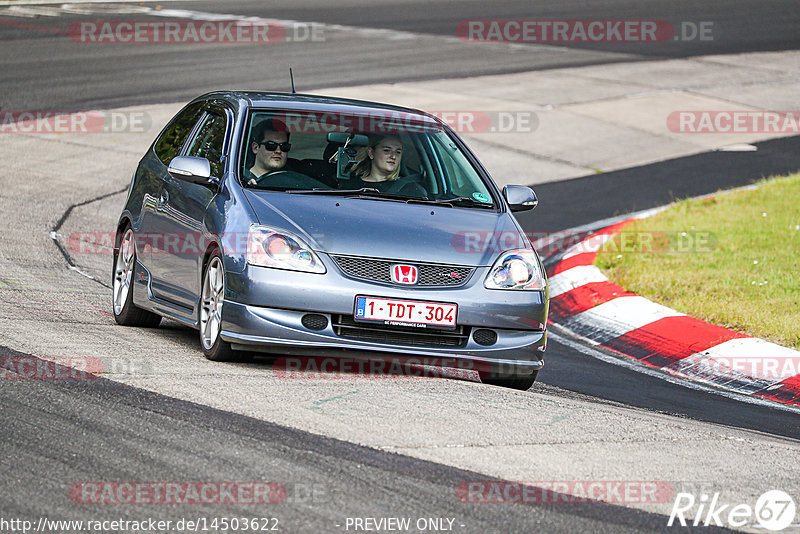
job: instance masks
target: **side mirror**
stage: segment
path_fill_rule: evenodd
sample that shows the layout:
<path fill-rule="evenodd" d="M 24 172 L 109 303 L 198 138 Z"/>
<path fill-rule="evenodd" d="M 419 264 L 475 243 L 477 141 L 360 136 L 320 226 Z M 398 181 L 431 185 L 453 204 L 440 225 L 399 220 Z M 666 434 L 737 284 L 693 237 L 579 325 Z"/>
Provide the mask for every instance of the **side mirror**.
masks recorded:
<path fill-rule="evenodd" d="M 523 186 L 508 185 L 503 188 L 503 194 L 512 212 L 523 211 L 533 209 L 538 205 L 538 199 L 535 193 L 531 188 Z"/>
<path fill-rule="evenodd" d="M 168 173 L 174 178 L 202 185 L 210 186 L 216 182 L 211 178 L 211 170 L 210 163 L 206 158 L 186 156 L 179 156 L 172 159 L 168 167 Z"/>

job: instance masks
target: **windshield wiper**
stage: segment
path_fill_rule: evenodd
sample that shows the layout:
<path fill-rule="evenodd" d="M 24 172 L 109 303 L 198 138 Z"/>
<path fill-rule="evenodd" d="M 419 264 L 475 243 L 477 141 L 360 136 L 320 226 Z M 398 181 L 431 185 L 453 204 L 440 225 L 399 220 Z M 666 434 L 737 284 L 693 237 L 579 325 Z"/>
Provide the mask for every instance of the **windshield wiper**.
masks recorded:
<path fill-rule="evenodd" d="M 449 199 L 429 199 L 422 197 L 416 197 L 398 194 L 394 193 L 382 192 L 375 188 L 345 189 L 341 190 L 316 188 L 314 189 L 296 190 L 290 189 L 285 192 L 292 194 L 313 194 L 354 197 L 357 198 L 368 198 L 383 199 L 410 203 L 432 205 L 447 206 L 451 207 L 458 206 L 472 207 L 484 209 L 494 209 L 494 204 L 479 202 L 469 197 L 457 197 Z"/>
<path fill-rule="evenodd" d="M 434 200 L 430 199 L 414 198 L 406 201 L 410 203 L 417 203 L 439 205 L 454 207 L 455 206 L 464 206 L 481 208 L 486 209 L 494 209 L 494 204 L 480 202 L 468 197 L 457 197 L 449 199 L 436 199 Z"/>
<path fill-rule="evenodd" d="M 342 196 L 363 193 L 380 193 L 380 191 L 374 188 L 348 189 L 333 189 L 316 188 L 312 189 L 296 189 L 288 190 L 289 193 L 296 194 L 324 194 L 338 196 Z"/>
<path fill-rule="evenodd" d="M 253 185 L 249 185 L 246 189 L 253 191 L 265 191 L 282 192 L 286 192 L 290 190 L 289 188 L 280 186 L 269 186 Z"/>
<path fill-rule="evenodd" d="M 287 193 L 296 194 L 318 194 L 323 195 L 356 197 L 375 198 L 387 199 L 392 200 L 405 201 L 414 197 L 392 193 L 382 192 L 375 188 L 345 189 L 330 189 L 314 188 L 316 189 L 292 190 L 287 190 Z"/>

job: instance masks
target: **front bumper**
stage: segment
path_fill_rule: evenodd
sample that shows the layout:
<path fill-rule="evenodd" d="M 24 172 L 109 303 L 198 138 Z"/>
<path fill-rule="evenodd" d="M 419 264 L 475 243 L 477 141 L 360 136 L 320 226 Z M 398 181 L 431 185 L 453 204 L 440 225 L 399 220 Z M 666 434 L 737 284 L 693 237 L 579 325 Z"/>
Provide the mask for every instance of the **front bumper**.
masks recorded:
<path fill-rule="evenodd" d="M 352 351 L 354 355 L 385 355 L 389 353 L 462 359 L 512 365 L 533 370 L 541 368 L 546 339 L 547 292 L 488 290 L 482 285 L 489 268 L 479 268 L 464 286 L 456 288 L 406 288 L 345 278 L 329 258 L 323 255 L 327 273 L 322 275 L 249 266 L 241 273 L 226 273 L 226 297 L 222 310 L 222 339 L 233 344 L 238 349 L 326 355 Z M 420 346 L 362 340 L 339 336 L 334 329 L 332 317 L 338 315 L 353 317 L 355 295 L 458 303 L 458 324 L 477 329 L 492 329 L 498 338 L 491 346 L 479 345 L 471 335 L 462 347 Z M 329 322 L 323 330 L 312 330 L 303 326 L 302 317 L 309 313 L 324 315 Z"/>

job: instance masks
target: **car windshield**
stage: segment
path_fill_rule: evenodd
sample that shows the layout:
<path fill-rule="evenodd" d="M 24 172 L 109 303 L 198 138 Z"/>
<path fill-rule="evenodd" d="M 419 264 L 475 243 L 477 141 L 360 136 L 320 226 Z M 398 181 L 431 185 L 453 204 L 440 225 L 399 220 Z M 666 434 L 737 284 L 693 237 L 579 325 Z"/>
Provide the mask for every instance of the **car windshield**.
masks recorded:
<path fill-rule="evenodd" d="M 492 193 L 465 154 L 443 128 L 430 118 L 417 114 L 389 111 L 368 115 L 345 115 L 337 113 L 254 111 L 250 116 L 243 147 L 240 174 L 242 185 L 248 189 L 279 191 L 296 194 L 338 195 L 462 207 L 495 208 Z"/>

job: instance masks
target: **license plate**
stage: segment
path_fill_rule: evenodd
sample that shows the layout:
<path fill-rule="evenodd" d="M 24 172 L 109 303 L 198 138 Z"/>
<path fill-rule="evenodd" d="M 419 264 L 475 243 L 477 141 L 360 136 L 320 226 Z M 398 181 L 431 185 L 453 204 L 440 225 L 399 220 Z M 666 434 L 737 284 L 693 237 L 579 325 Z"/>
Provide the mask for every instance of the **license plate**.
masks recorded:
<path fill-rule="evenodd" d="M 380 322 L 387 325 L 421 327 L 455 328 L 456 324 L 457 310 L 456 304 L 383 298 L 377 297 L 357 296 L 354 317 L 358 321 Z"/>

